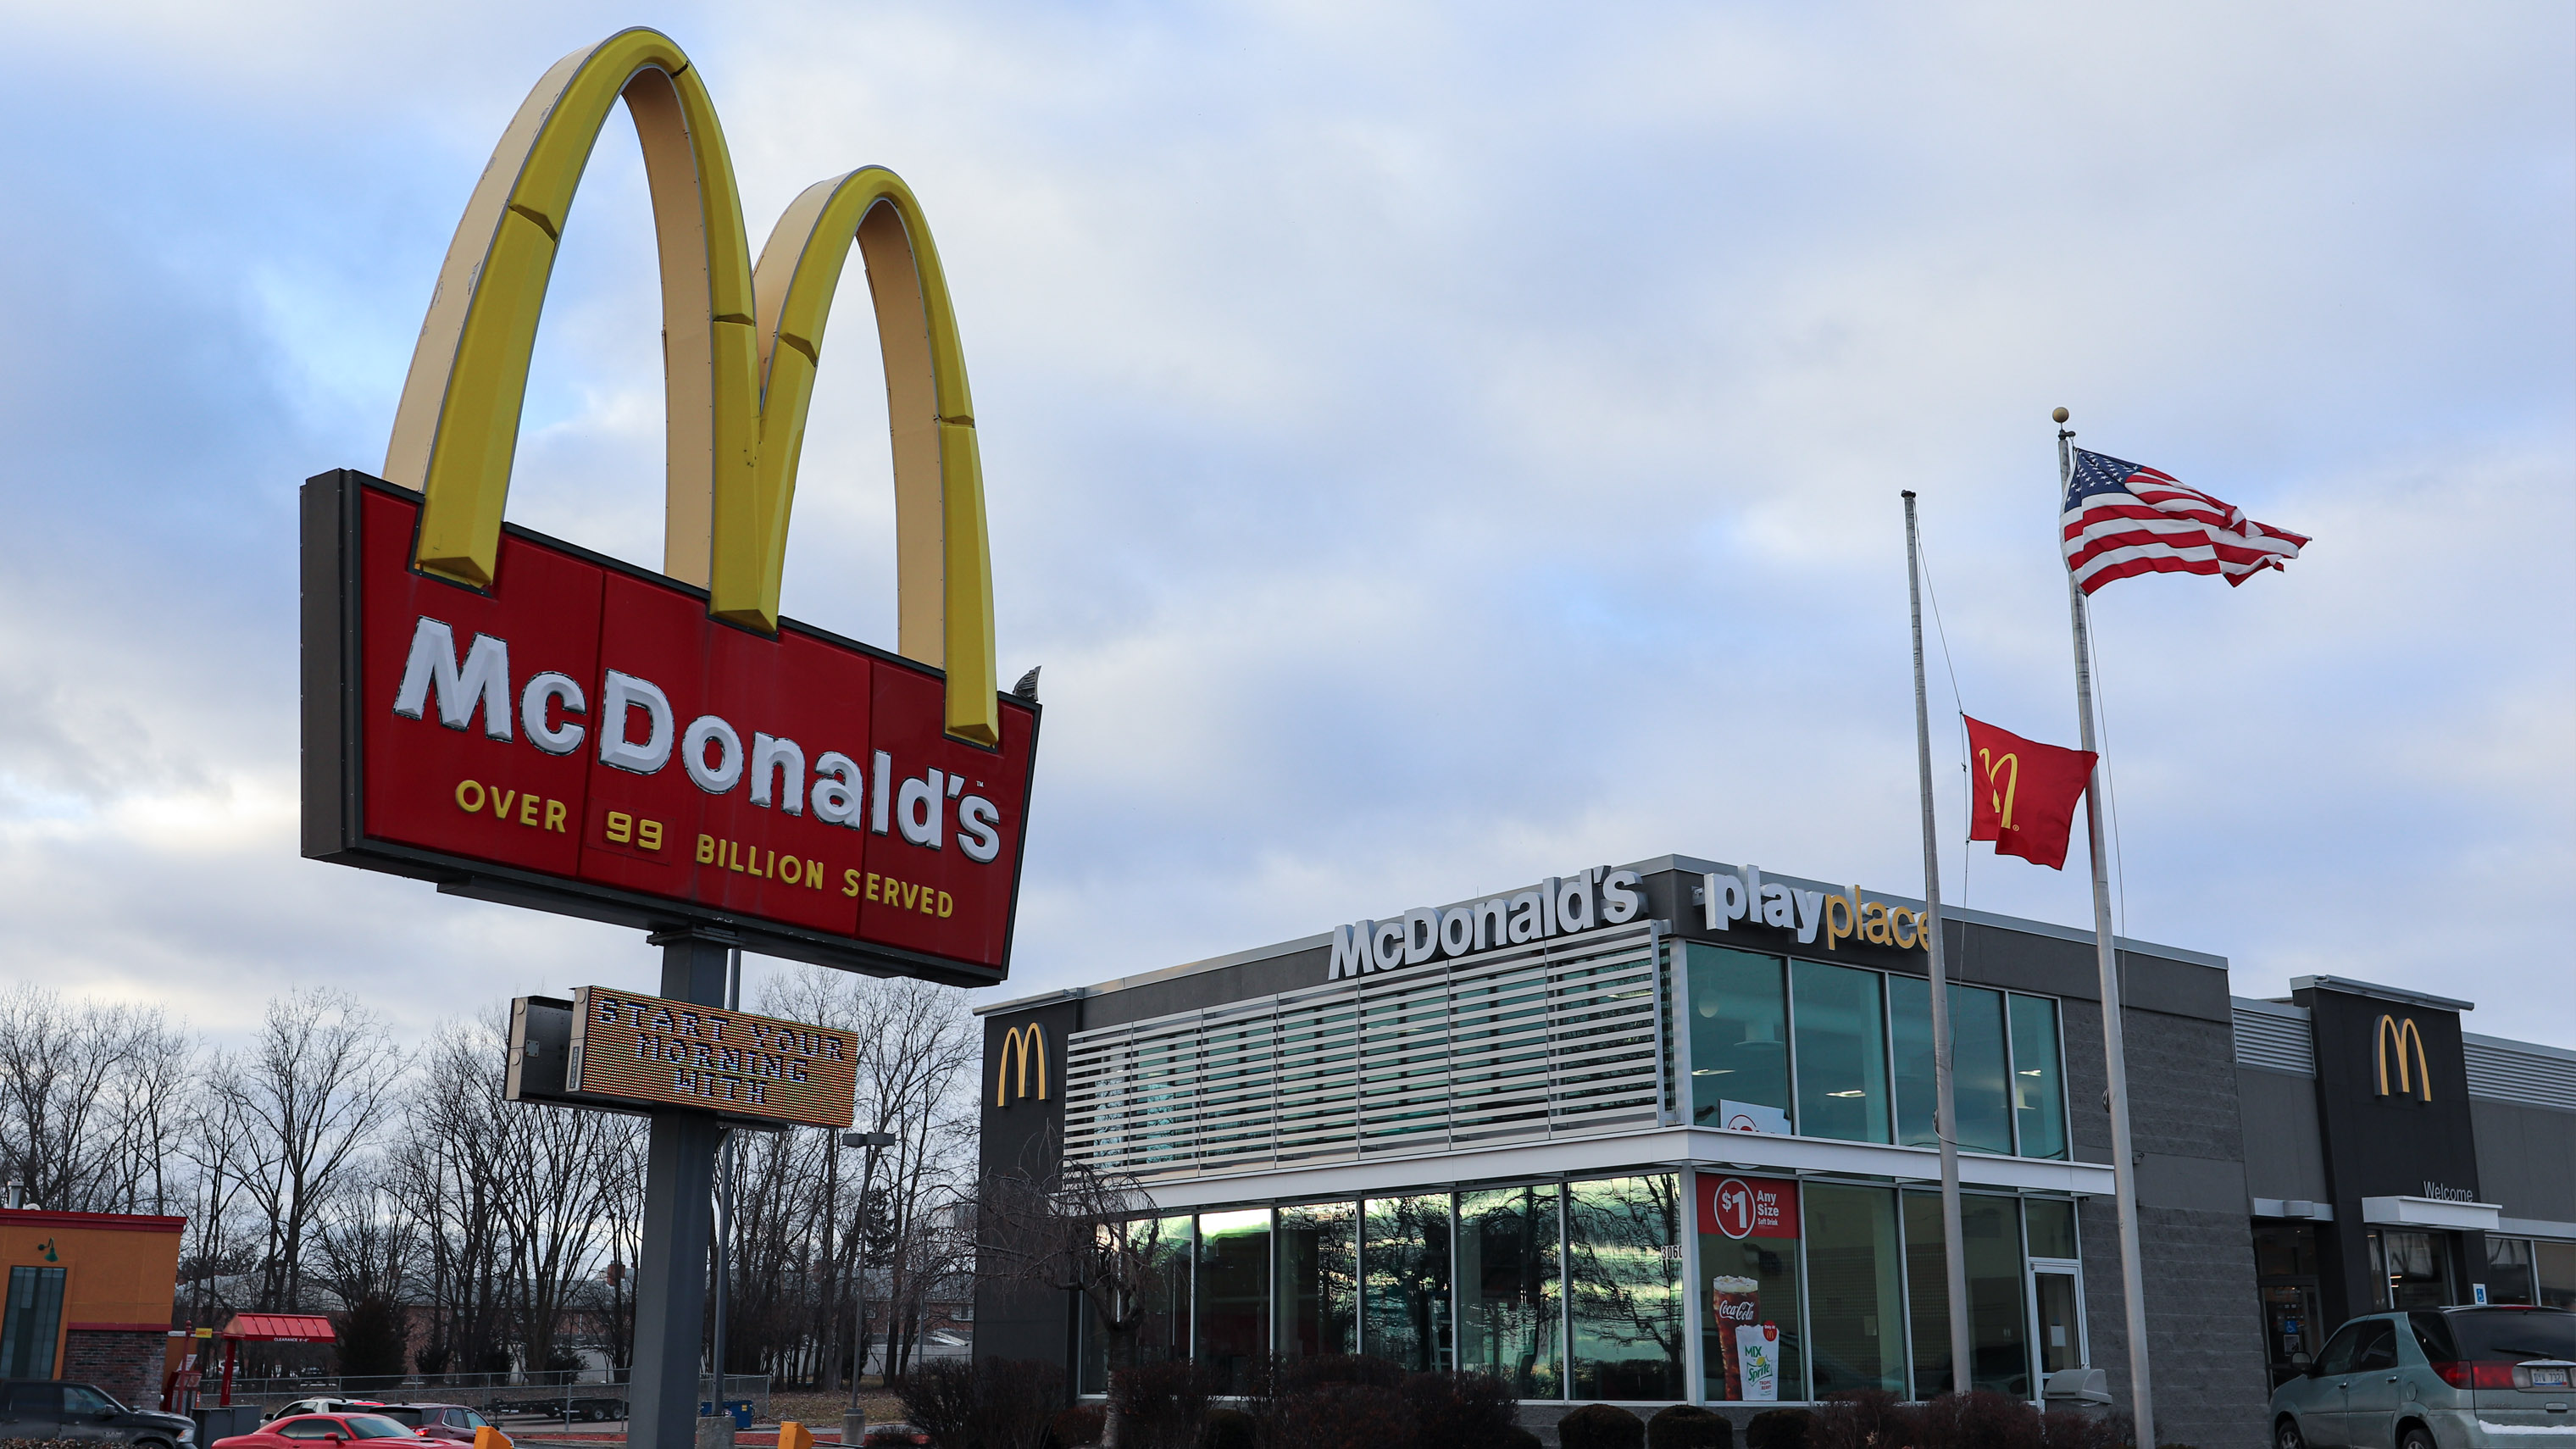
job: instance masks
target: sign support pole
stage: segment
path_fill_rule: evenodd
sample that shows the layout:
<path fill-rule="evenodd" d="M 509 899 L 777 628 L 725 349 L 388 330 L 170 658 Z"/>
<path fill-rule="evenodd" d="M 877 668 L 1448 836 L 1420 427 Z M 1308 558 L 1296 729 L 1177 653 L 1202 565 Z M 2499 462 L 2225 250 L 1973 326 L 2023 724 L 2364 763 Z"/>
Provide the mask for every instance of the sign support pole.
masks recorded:
<path fill-rule="evenodd" d="M 2110 1123 L 2136 1443 L 2156 1444 L 2151 1386 L 2133 1150 L 2125 1075 L 2123 1002 L 2112 921 L 2103 830 L 2101 776 L 2095 730 L 2086 597 L 2071 568 L 2068 572 L 2081 749 L 2097 753 L 2097 763 L 2085 793 L 2089 838 L 2106 1069 L 2106 1102 Z M 2065 411 L 2058 409 L 2058 445 L 2061 467 L 2061 499 L 2071 480 L 2070 430 L 2064 429 Z"/>
<path fill-rule="evenodd" d="M 1903 491 L 1907 535 L 1914 688 L 1924 859 L 1925 915 L 1919 926 L 1927 953 L 1936 1084 L 1936 1130 L 1941 1176 L 1941 1194 L 1952 1391 L 1963 1395 L 1974 1388 L 1973 1336 L 1965 1275 L 1963 1214 L 1955 1126 L 1954 1057 L 1946 976 L 1945 945 L 1939 895 L 1938 842 L 1931 769 L 1915 492 Z M 1854 912 L 1858 911 L 1858 893 L 1855 887 Z"/>
<path fill-rule="evenodd" d="M 722 1131 L 713 1113 L 658 1107 L 651 1112 L 642 1243 L 637 1268 L 636 1315 L 628 1442 L 632 1449 L 695 1449 L 700 1353 L 705 1321 L 715 1159 Z M 688 932 L 651 938 L 663 951 L 661 996 L 711 1006 L 724 1006 L 730 941 Z"/>

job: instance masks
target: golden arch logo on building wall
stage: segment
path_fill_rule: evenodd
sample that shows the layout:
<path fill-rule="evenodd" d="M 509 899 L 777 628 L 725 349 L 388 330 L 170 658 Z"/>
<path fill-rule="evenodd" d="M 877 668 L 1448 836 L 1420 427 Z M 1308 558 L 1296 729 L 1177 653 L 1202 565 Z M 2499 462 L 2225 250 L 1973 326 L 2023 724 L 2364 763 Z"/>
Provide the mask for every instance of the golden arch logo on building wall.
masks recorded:
<path fill-rule="evenodd" d="M 1031 1022 L 1008 1030 L 996 1055 L 995 1107 L 1007 1106 L 1014 1095 L 1022 1101 L 1030 1098 L 1029 1077 L 1034 1066 L 1036 1082 L 1035 1099 L 1042 1102 L 1049 1099 L 1045 1037 L 1040 1024 Z"/>
<path fill-rule="evenodd" d="M 2401 1020 L 2383 1012 L 2373 1028 L 2377 1095 L 2381 1097 L 2417 1095 L 2425 1102 L 2431 1102 L 2430 1077 L 2423 1040 L 2416 1022 L 2410 1017 Z M 2391 1091 L 2391 1057 L 2395 1063 L 2395 1092 Z"/>
<path fill-rule="evenodd" d="M 492 585 L 533 343 L 560 237 L 589 156 L 616 100 L 627 101 L 646 162 L 664 289 L 667 433 L 665 574 L 709 590 L 712 616 L 774 635 L 781 575 L 801 446 L 828 315 L 850 248 L 862 253 L 877 314 L 888 392 L 897 497 L 899 652 L 947 671 L 947 731 L 984 746 L 998 743 L 989 547 L 974 417 L 949 290 L 917 199 L 892 171 L 868 166 L 813 184 L 789 204 L 754 266 L 728 150 L 704 81 L 674 40 L 638 27 L 566 56 L 545 74 L 518 111 L 477 185 L 448 252 L 400 400 L 384 476 L 424 495 L 413 566 L 479 590 Z"/>

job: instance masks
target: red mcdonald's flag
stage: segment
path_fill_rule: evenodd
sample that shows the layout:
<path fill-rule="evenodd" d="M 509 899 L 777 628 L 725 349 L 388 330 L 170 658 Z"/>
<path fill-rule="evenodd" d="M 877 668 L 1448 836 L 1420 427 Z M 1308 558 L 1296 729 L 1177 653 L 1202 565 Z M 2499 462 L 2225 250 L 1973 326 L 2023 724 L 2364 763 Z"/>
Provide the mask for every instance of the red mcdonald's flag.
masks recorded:
<path fill-rule="evenodd" d="M 2015 855 L 2053 869 L 2062 869 L 2069 842 L 2072 814 L 2087 786 L 2098 755 L 2034 742 L 1964 715 L 1970 737 L 1973 808 L 1969 839 L 1994 841 L 1997 853 Z"/>

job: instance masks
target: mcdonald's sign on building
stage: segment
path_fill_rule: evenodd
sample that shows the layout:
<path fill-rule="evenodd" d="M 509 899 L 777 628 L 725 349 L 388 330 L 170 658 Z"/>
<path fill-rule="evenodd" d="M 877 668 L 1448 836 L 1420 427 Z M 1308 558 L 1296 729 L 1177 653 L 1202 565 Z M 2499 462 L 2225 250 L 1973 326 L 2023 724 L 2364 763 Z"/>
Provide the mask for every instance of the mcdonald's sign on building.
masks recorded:
<path fill-rule="evenodd" d="M 985 506 L 974 412 L 949 290 L 921 205 L 901 178 L 871 166 L 816 182 L 791 203 L 754 263 L 722 130 L 700 75 L 667 36 L 637 28 L 563 58 L 530 93 L 477 186 L 445 261 L 397 412 L 382 478 L 345 470 L 312 478 L 302 496 L 305 855 L 437 882 L 442 891 L 662 931 L 714 928 L 767 955 L 978 986 L 1006 977 L 1039 713 L 1034 698 L 998 692 Z M 594 142 L 621 97 L 642 140 L 660 252 L 667 366 L 666 534 L 660 571 L 618 561 L 504 521 L 528 366 L 557 246 Z M 899 640 L 887 650 L 780 616 L 780 589 L 802 438 L 832 306 L 852 249 L 862 257 L 888 390 L 896 492 Z"/>

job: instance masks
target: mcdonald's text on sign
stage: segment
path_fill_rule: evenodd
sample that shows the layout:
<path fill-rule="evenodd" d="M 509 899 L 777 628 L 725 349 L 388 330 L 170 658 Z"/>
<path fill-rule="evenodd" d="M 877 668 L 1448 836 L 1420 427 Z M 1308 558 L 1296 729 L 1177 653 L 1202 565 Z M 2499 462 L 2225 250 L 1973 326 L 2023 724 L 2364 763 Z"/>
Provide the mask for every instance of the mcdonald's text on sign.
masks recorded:
<path fill-rule="evenodd" d="M 577 989 L 565 1086 L 574 1092 L 646 1104 L 705 1108 L 734 1117 L 752 1117 L 811 1126 L 848 1127 L 854 1119 L 857 1039 L 853 1033 L 593 986 Z"/>
<path fill-rule="evenodd" d="M 710 933 L 767 955 L 975 987 L 1006 977 L 1038 720 L 1035 699 L 999 694 L 980 448 L 952 300 L 919 200 L 893 172 L 866 166 L 815 182 L 795 198 L 754 260 L 722 131 L 701 74 L 669 36 L 637 27 L 569 53 L 537 82 L 479 180 L 448 251 L 394 419 L 382 479 L 345 469 L 308 480 L 303 497 L 304 854 L 431 881 L 447 892 L 666 932 Z M 504 517 L 532 348 L 561 235 L 593 145 L 622 100 L 643 149 L 663 270 L 666 448 L 664 565 L 657 573 L 508 525 Z M 831 308 L 851 252 L 863 256 L 887 389 L 895 490 L 898 647 L 880 650 L 779 616 L 780 587 L 801 449 Z"/>

